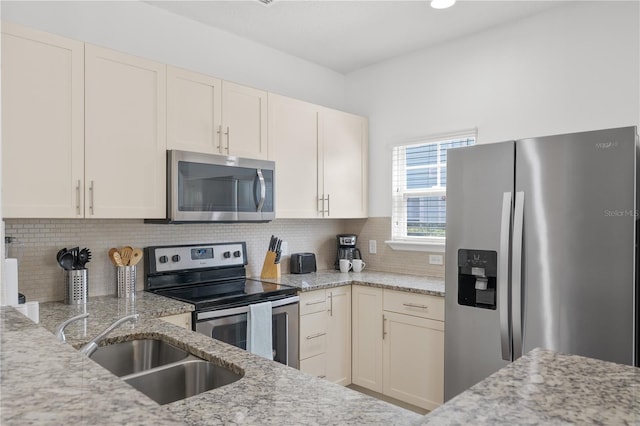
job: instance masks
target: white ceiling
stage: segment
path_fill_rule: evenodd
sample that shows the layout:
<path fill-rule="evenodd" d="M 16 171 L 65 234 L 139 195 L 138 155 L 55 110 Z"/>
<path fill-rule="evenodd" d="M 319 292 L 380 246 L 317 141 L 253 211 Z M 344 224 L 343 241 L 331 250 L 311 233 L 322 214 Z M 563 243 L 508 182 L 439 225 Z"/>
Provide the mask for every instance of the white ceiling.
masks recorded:
<path fill-rule="evenodd" d="M 146 1 L 155 6 L 254 41 L 329 68 L 344 74 L 381 61 L 473 33 L 510 21 L 532 15 L 566 2 L 558 1 L 524 0 L 506 1 L 459 0 L 451 9 L 437 10 L 430 8 L 428 0 L 392 1 L 276 0 L 267 7 L 257 0 L 209 1 Z"/>

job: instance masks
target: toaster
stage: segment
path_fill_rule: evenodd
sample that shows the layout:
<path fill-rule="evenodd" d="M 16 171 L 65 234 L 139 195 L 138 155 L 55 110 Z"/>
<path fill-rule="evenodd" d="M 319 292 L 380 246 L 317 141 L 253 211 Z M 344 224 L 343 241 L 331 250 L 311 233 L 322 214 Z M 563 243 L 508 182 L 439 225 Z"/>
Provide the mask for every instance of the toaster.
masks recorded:
<path fill-rule="evenodd" d="M 316 259 L 314 253 L 292 253 L 290 261 L 290 272 L 293 274 L 304 274 L 314 272 L 316 272 Z"/>

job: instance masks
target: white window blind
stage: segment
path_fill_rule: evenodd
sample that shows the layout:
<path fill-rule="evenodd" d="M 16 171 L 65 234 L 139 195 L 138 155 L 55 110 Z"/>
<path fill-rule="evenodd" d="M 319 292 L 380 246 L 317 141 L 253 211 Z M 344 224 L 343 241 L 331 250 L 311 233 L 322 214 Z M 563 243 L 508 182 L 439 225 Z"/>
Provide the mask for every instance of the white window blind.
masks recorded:
<path fill-rule="evenodd" d="M 414 141 L 410 144 L 393 147 L 392 237 L 392 241 L 406 241 L 432 243 L 444 243 L 446 224 L 446 191 L 447 151 L 452 148 L 462 147 L 475 144 L 475 133 L 432 139 Z"/>

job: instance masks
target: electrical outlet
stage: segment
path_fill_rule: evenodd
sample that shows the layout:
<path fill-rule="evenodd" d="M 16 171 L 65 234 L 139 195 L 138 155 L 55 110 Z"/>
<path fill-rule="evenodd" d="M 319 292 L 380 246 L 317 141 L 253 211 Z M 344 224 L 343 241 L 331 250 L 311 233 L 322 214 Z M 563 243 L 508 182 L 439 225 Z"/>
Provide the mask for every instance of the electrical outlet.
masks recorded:
<path fill-rule="evenodd" d="M 429 264 L 436 265 L 443 265 L 443 256 L 441 255 L 429 255 Z"/>
<path fill-rule="evenodd" d="M 377 244 L 376 240 L 369 240 L 369 254 L 376 254 L 377 250 Z"/>
<path fill-rule="evenodd" d="M 288 243 L 284 241 L 283 241 L 280 248 L 281 250 L 281 256 L 289 255 L 288 254 Z"/>

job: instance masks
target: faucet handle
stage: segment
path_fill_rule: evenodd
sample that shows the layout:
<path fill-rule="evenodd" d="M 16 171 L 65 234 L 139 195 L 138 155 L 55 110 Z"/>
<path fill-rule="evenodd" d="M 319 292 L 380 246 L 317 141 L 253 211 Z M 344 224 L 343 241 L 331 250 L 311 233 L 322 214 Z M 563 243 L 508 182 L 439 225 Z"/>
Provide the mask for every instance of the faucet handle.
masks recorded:
<path fill-rule="evenodd" d="M 60 342 L 66 343 L 66 337 L 64 333 L 64 329 L 71 323 L 81 319 L 83 319 L 89 316 L 89 313 L 84 313 L 70 318 L 60 324 L 55 328 L 54 333 Z"/>

